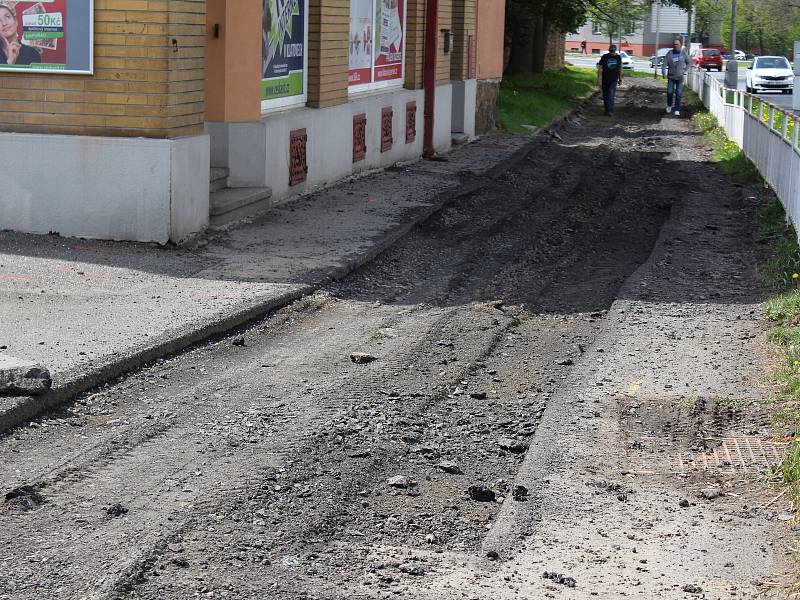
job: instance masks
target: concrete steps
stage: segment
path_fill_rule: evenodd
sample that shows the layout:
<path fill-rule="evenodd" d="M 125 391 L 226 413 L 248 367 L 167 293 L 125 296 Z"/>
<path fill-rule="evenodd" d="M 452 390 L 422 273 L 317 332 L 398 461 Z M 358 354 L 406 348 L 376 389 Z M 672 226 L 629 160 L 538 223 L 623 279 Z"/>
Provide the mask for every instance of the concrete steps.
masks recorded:
<path fill-rule="evenodd" d="M 272 193 L 271 188 L 261 187 L 231 188 L 226 187 L 212 192 L 210 196 L 210 226 L 215 227 L 224 225 L 237 220 L 256 215 L 270 208 L 270 200 Z"/>
<path fill-rule="evenodd" d="M 213 193 L 227 187 L 227 179 L 230 171 L 226 168 L 218 168 L 212 167 L 210 170 L 210 192 Z"/>

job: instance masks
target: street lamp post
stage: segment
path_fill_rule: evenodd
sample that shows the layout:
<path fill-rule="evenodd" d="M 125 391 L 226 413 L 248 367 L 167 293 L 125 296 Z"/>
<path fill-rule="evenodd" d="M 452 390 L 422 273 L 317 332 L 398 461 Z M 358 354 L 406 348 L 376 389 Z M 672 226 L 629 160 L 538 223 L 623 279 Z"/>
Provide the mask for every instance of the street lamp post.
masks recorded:
<path fill-rule="evenodd" d="M 800 41 L 795 41 L 794 43 L 793 68 L 794 72 L 793 89 L 793 109 L 796 111 L 800 111 L 800 86 L 797 84 L 800 83 Z"/>
<path fill-rule="evenodd" d="M 656 5 L 656 15 L 655 42 L 654 75 L 654 79 L 658 78 L 658 59 L 660 40 L 660 0 L 657 0 Z"/>
<path fill-rule="evenodd" d="M 737 11 L 737 0 L 732 0 L 731 17 L 731 58 L 728 62 L 726 67 L 725 86 L 729 88 L 736 89 L 738 88 L 738 63 L 736 59 L 736 33 Z"/>

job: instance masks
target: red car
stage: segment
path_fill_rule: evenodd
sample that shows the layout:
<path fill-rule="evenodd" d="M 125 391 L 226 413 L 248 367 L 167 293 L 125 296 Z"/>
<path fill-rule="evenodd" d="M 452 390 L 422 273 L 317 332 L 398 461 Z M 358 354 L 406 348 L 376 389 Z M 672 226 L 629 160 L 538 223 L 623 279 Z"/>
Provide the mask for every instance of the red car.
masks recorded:
<path fill-rule="evenodd" d="M 716 49 L 698 49 L 693 52 L 691 57 L 692 63 L 695 67 L 701 68 L 709 70 L 714 69 L 718 71 L 722 71 L 723 65 L 722 57 L 720 51 Z"/>

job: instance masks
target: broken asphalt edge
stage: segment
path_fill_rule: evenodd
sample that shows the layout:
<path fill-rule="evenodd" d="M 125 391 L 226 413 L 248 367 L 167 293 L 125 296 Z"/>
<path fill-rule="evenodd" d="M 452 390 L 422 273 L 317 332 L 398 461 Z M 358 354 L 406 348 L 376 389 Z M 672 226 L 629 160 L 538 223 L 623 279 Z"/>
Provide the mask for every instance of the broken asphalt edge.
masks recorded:
<path fill-rule="evenodd" d="M 316 291 L 327 283 L 340 280 L 371 261 L 403 239 L 411 230 L 428 220 L 454 202 L 479 190 L 526 159 L 534 150 L 533 139 L 552 130 L 563 127 L 572 116 L 583 108 L 598 92 L 593 92 L 562 115 L 530 136 L 532 140 L 515 151 L 506 159 L 502 159 L 477 176 L 476 180 L 457 185 L 451 189 L 433 193 L 428 207 L 418 210 L 408 221 L 391 229 L 367 250 L 358 255 L 345 259 L 344 264 L 321 273 L 311 283 L 297 284 L 297 288 L 270 298 L 260 297 L 248 306 L 227 313 L 216 318 L 190 327 L 187 332 L 161 335 L 148 345 L 123 352 L 123 356 L 113 356 L 88 369 L 77 368 L 59 376 L 50 391 L 41 396 L 19 396 L 0 398 L 0 436 L 5 433 L 35 418 L 44 412 L 67 402 L 81 394 L 155 361 L 252 323 Z"/>

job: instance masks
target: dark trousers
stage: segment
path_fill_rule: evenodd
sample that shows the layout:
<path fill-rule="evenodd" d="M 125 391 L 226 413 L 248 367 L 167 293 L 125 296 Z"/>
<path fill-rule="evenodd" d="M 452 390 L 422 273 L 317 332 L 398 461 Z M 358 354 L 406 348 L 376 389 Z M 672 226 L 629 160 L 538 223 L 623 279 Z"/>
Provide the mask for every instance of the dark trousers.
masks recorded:
<path fill-rule="evenodd" d="M 605 113 L 613 114 L 614 110 L 614 104 L 618 81 L 616 79 L 611 81 L 602 81 L 602 90 Z"/>
<path fill-rule="evenodd" d="M 674 110 L 680 111 L 681 107 L 682 93 L 683 86 L 684 84 L 683 79 L 669 79 L 667 89 L 667 106 L 673 106 L 673 98 L 674 100 Z"/>

